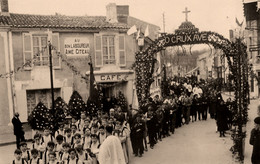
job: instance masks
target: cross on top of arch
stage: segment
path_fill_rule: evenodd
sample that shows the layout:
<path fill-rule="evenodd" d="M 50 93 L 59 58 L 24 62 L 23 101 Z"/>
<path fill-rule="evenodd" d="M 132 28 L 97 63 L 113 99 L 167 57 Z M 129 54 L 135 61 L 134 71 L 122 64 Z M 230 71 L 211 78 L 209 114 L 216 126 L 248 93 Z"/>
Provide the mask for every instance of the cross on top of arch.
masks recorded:
<path fill-rule="evenodd" d="M 187 23 L 188 19 L 188 13 L 192 11 L 190 11 L 186 8 L 188 7 L 185 7 L 185 11 L 184 11 L 181 13 L 185 13 L 185 20 Z"/>

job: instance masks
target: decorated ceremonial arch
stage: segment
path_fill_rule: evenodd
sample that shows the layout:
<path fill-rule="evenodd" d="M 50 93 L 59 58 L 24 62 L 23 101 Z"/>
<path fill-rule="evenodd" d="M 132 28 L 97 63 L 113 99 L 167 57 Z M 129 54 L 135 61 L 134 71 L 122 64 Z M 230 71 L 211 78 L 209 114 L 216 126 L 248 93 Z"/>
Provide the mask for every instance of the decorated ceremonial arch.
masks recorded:
<path fill-rule="evenodd" d="M 246 45 L 242 42 L 240 38 L 237 38 L 235 42 L 232 42 L 225 38 L 221 35 L 217 33 L 209 31 L 200 31 L 188 20 L 186 15 L 186 21 L 181 24 L 174 34 L 164 34 L 156 40 L 146 48 L 136 53 L 135 71 L 136 73 L 136 86 L 138 101 L 141 107 L 150 95 L 150 87 L 154 80 L 152 76 L 154 72 L 154 66 L 156 62 L 155 54 L 165 49 L 166 47 L 173 46 L 191 45 L 198 44 L 208 44 L 212 45 L 216 49 L 220 49 L 224 52 L 222 57 L 226 57 L 228 62 L 229 68 L 231 72 L 231 75 L 234 81 L 235 98 L 232 112 L 234 117 L 233 122 L 234 129 L 233 130 L 232 137 L 234 144 L 231 149 L 234 157 L 240 161 L 243 161 L 244 157 L 243 153 L 244 147 L 244 140 L 246 136 L 245 128 L 248 118 L 248 112 L 247 114 L 249 99 L 249 91 L 248 78 L 249 70 L 248 66 L 247 59 Z"/>

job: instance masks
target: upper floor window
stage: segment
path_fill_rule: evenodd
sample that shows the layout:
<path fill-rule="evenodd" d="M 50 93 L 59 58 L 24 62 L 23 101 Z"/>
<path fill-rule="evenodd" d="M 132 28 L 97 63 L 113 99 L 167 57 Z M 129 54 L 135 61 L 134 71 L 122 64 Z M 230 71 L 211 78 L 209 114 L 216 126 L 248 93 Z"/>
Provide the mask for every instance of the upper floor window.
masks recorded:
<path fill-rule="evenodd" d="M 125 66 L 126 64 L 125 44 L 125 37 L 123 34 L 115 35 L 105 35 L 95 34 L 95 65 L 96 67 L 100 67 L 104 65 L 114 65 Z"/>
<path fill-rule="evenodd" d="M 34 65 L 37 66 L 45 66 L 49 64 L 49 58 L 47 46 L 47 35 L 42 36 L 38 35 L 37 37 L 37 35 L 33 35 L 33 56 L 37 57 L 35 59 Z"/>
<path fill-rule="evenodd" d="M 102 36 L 102 41 L 103 57 L 103 64 L 106 65 L 110 64 L 114 64 L 116 63 L 115 54 L 115 36 Z"/>
<path fill-rule="evenodd" d="M 59 34 L 57 33 L 50 34 L 51 36 L 46 35 L 48 34 L 39 34 L 23 33 L 23 53 L 24 63 L 30 63 L 30 65 L 26 64 L 26 68 L 32 68 L 32 66 L 48 66 L 49 64 L 49 60 L 48 43 L 48 39 L 51 38 L 52 47 L 53 46 L 54 46 L 56 50 L 52 52 L 53 61 L 52 63 L 54 68 L 60 68 L 61 62 L 60 57 L 59 57 L 57 52 L 59 51 Z"/>

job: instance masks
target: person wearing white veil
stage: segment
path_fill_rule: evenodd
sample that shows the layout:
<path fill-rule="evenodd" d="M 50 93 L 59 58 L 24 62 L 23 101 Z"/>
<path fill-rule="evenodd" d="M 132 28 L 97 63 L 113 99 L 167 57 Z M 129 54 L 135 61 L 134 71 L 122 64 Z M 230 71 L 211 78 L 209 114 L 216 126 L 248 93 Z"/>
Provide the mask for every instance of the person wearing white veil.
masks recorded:
<path fill-rule="evenodd" d="M 118 137 L 112 135 L 113 128 L 111 126 L 107 126 L 106 129 L 107 138 L 104 141 L 101 145 L 100 148 L 99 153 L 98 160 L 100 164 L 126 164 L 123 151 L 121 144 L 121 143 Z"/>

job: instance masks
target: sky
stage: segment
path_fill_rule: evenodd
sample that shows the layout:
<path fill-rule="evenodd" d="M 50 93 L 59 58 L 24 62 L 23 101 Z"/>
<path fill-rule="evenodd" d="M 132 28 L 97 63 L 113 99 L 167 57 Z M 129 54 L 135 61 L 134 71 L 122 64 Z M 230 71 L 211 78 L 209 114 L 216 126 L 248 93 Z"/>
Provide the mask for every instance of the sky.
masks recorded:
<path fill-rule="evenodd" d="M 235 19 L 237 18 L 241 23 L 244 19 L 243 12 L 243 0 L 9 0 L 9 12 L 14 13 L 32 14 L 51 15 L 57 13 L 65 15 L 70 15 L 79 16 L 83 15 L 96 16 L 106 16 L 106 5 L 110 3 L 115 3 L 118 5 L 129 5 L 130 16 L 132 16 L 145 21 L 160 26 L 163 30 L 163 12 L 165 17 L 165 30 L 167 33 L 171 33 L 180 26 L 180 25 L 185 19 L 185 14 L 182 13 L 186 7 L 191 11 L 188 16 L 188 20 L 192 22 L 201 31 L 214 31 L 228 38 L 229 36 L 229 29 L 232 29 L 236 27 Z"/>

